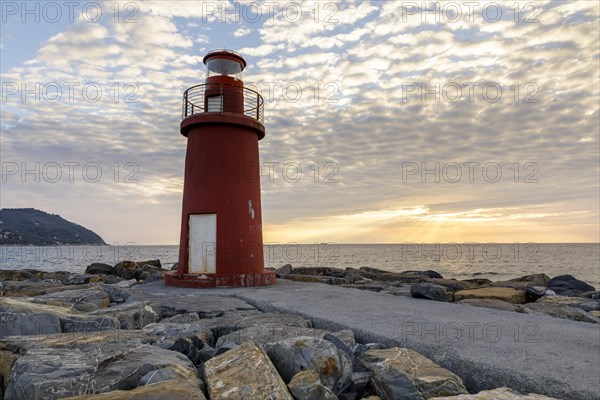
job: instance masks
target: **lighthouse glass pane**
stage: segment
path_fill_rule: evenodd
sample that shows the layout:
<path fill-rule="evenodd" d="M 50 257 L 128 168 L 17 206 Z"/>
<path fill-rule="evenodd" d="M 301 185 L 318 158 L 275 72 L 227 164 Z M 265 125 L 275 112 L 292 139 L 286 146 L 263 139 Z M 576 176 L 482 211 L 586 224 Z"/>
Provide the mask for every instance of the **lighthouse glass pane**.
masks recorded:
<path fill-rule="evenodd" d="M 222 112 L 223 110 L 223 96 L 221 95 L 215 95 L 217 96 L 212 96 L 207 98 L 207 108 L 206 112 Z"/>
<path fill-rule="evenodd" d="M 237 62 L 232 60 L 224 59 L 212 59 L 207 62 L 206 67 L 206 77 L 217 76 L 230 76 L 237 79 L 242 80 L 242 70 L 241 65 Z"/>
<path fill-rule="evenodd" d="M 189 256 L 188 265 L 189 273 L 208 274 L 216 273 L 216 214 L 197 214 L 189 216 Z"/>

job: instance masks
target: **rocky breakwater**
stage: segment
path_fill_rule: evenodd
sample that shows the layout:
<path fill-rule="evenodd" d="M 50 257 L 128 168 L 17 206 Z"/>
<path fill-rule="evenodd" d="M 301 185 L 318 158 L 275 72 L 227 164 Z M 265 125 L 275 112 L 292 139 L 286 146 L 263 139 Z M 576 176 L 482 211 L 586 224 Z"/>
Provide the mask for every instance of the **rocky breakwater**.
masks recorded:
<path fill-rule="evenodd" d="M 151 262 L 125 262 L 112 266 L 94 264 L 89 266 L 85 274 L 51 273 L 30 270 L 0 271 L 2 294 L 0 298 L 0 315 L 2 326 L 0 337 L 0 399 L 183 399 L 287 400 L 468 399 L 550 399 L 536 394 L 520 394 L 506 387 L 470 395 L 458 376 L 415 351 L 376 343 L 357 343 L 351 329 L 333 332 L 314 328 L 311 321 L 292 314 L 262 312 L 239 298 L 209 293 L 197 296 L 194 289 L 179 289 L 171 295 L 143 289 L 148 280 L 161 279 L 165 272 L 158 261 Z"/>
<path fill-rule="evenodd" d="M 551 278 L 544 274 L 532 274 L 509 280 L 494 282 L 488 279 L 468 279 L 464 280 L 446 279 L 435 271 L 406 271 L 398 273 L 368 267 L 343 269 L 328 267 L 307 268 L 303 267 L 295 268 L 288 264 L 276 270 L 277 277 L 302 282 L 315 282 L 377 292 L 389 295 L 405 296 L 430 300 L 476 306 L 536 315 L 543 315 L 591 323 L 600 323 L 600 291 L 588 284 L 570 275 L 563 275 Z"/>

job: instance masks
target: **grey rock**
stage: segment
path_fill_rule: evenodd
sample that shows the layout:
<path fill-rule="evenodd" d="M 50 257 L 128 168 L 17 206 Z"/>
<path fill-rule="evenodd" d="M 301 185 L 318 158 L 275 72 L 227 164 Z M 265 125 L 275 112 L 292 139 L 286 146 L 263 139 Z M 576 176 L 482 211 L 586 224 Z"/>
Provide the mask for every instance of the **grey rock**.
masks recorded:
<path fill-rule="evenodd" d="M 299 372 L 312 369 L 318 372 L 323 385 L 335 391 L 339 390 L 352 373 L 352 365 L 350 357 L 329 341 L 309 336 L 301 336 L 265 344 L 264 348 L 285 382 L 289 382 Z"/>
<path fill-rule="evenodd" d="M 600 291 L 587 291 L 589 292 L 584 292 L 580 294 L 580 297 L 587 298 L 595 299 L 596 300 L 600 299 Z"/>
<path fill-rule="evenodd" d="M 299 267 L 292 270 L 292 274 L 297 275 L 311 275 L 332 277 L 345 278 L 345 271 L 339 268 L 329 267 Z"/>
<path fill-rule="evenodd" d="M 411 290 L 411 286 L 413 285 L 408 285 L 400 283 L 397 285 L 391 285 L 381 290 L 381 293 L 387 293 L 392 295 L 399 296 L 412 297 Z"/>
<path fill-rule="evenodd" d="M 118 319 L 114 317 L 98 317 L 83 315 L 79 316 L 73 315 L 71 316 L 63 316 L 59 317 L 61 328 L 63 333 L 86 332 L 111 331 L 115 331 L 120 329 L 120 323 Z"/>
<path fill-rule="evenodd" d="M 110 303 L 118 303 L 116 304 L 124 303 L 131 295 L 131 291 L 127 288 L 121 287 L 125 285 L 120 286 L 117 284 L 100 284 L 100 287 L 108 294 Z M 127 282 L 126 280 L 121 282 Z"/>
<path fill-rule="evenodd" d="M 225 335 L 220 336 L 215 346 L 218 350 L 224 343 L 231 343 L 237 345 L 250 341 L 260 344 L 265 344 L 271 342 L 275 342 L 284 339 L 294 338 L 300 336 L 308 336 L 321 339 L 330 332 L 324 330 L 309 328 L 299 326 L 275 324 L 270 322 L 263 324 L 253 324 L 245 328 L 233 331 Z"/>
<path fill-rule="evenodd" d="M 10 298 L 0 298 L 0 312 L 6 324 L 2 324 L 0 332 L 3 331 L 5 336 L 14 335 L 39 335 L 43 336 L 56 333 L 87 332 L 93 332 L 97 331 L 119 329 L 120 325 L 119 321 L 115 318 L 89 315 L 83 314 L 65 307 L 42 304 L 31 303 L 26 301 Z"/>
<path fill-rule="evenodd" d="M 199 322 L 200 320 L 197 313 L 186 313 L 184 314 L 178 314 L 161 320 L 161 322 L 170 323 L 190 323 Z"/>
<path fill-rule="evenodd" d="M 88 315 L 111 317 L 118 319 L 121 329 L 140 329 L 149 324 L 157 322 L 160 320 L 160 316 L 159 311 L 153 309 L 152 305 L 145 302 L 134 302 L 132 303 L 120 304 L 104 309 L 88 313 Z"/>
<path fill-rule="evenodd" d="M 246 343 L 241 346 L 213 358 L 206 362 L 205 367 L 206 382 L 208 387 L 209 396 L 211 400 L 266 400 L 270 399 L 285 400 L 293 400 L 285 384 L 282 380 L 277 371 L 263 350 L 254 343 Z"/>
<path fill-rule="evenodd" d="M 166 273 L 165 271 L 154 271 L 156 272 L 152 272 L 147 278 L 142 278 L 144 279 L 144 283 L 155 282 L 153 281 L 163 280 Z M 142 273 L 145 274 L 146 274 L 146 272 Z"/>
<path fill-rule="evenodd" d="M 33 303 L 64 306 L 72 308 L 79 311 L 87 312 L 107 307 L 110 303 L 108 293 L 103 290 L 99 287 L 94 288 L 68 290 L 48 294 L 35 297 L 32 301 Z"/>
<path fill-rule="evenodd" d="M 115 265 L 114 270 L 114 274 L 126 280 L 135 279 L 138 277 L 141 272 L 141 266 L 137 263 L 133 261 L 122 261 Z"/>
<path fill-rule="evenodd" d="M 444 369 L 427 358 L 412 350 L 397 347 L 388 349 L 370 349 L 359 358 L 364 366 L 374 374 L 373 378 L 370 383 L 370 387 L 376 394 L 385 399 L 407 399 L 422 400 L 438 396 L 468 394 L 460 378 L 451 372 Z"/>
<path fill-rule="evenodd" d="M 559 400 L 553 398 L 537 394 L 529 394 L 525 395 L 506 387 L 482 391 L 476 394 L 466 394 L 455 396 L 435 397 L 430 400 L 506 400 Z"/>
<path fill-rule="evenodd" d="M 110 285 L 113 287 L 123 289 L 130 288 L 138 284 L 137 280 L 136 279 L 132 279 L 126 280 L 119 278 L 121 280 Z"/>
<path fill-rule="evenodd" d="M 192 336 L 188 338 L 180 338 L 175 341 L 169 348 L 169 350 L 176 351 L 186 355 L 194 365 L 199 365 L 202 361 L 199 352 L 204 346 L 204 342 L 196 336 Z"/>
<path fill-rule="evenodd" d="M 442 286 L 429 283 L 414 283 L 411 288 L 411 295 L 416 298 L 422 298 L 426 299 L 439 301 L 446 302 L 448 301 L 446 292 L 446 288 Z"/>
<path fill-rule="evenodd" d="M 122 342 L 102 342 L 98 343 L 76 343 L 69 347 L 43 348 L 32 348 L 17 360 L 13 368 L 6 394 L 7 398 L 18 400 L 49 400 L 86 394 L 101 393 L 117 390 L 130 390 L 144 384 L 140 381 L 150 379 L 152 372 L 159 371 L 162 376 L 170 374 L 181 382 L 196 379 L 196 369 L 186 357 L 178 353 L 143 344 L 134 345 Z"/>
<path fill-rule="evenodd" d="M 170 381 L 175 379 L 175 371 L 171 368 L 163 368 L 156 370 L 148 372 L 148 373 L 140 378 L 139 383 L 142 386 L 161 382 Z"/>
<path fill-rule="evenodd" d="M 553 278 L 549 281 L 548 285 L 548 289 L 554 291 L 557 295 L 570 296 L 578 296 L 582 293 L 592 291 L 596 291 L 594 287 L 582 281 L 575 278 L 571 275 L 562 275 Z"/>
<path fill-rule="evenodd" d="M 268 333 L 268 327 L 272 325 L 283 326 L 287 327 L 286 331 L 290 332 L 294 331 L 298 332 L 298 328 L 307 328 L 312 326 L 311 321 L 295 315 L 276 313 L 262 313 L 253 311 L 249 313 L 244 312 L 238 313 L 232 313 L 226 316 L 210 319 L 202 320 L 204 326 L 211 329 L 216 336 L 225 336 L 235 331 L 241 330 L 245 328 L 258 327 L 257 331 Z M 275 334 L 280 331 L 274 331 Z"/>
<path fill-rule="evenodd" d="M 548 315 L 553 317 L 577 321 L 596 323 L 600 323 L 600 320 L 584 310 L 567 305 L 535 302 L 523 305 L 522 309 L 524 313 L 535 315 Z"/>
<path fill-rule="evenodd" d="M 376 292 L 379 292 L 385 289 L 389 286 L 389 284 L 385 282 L 369 281 L 371 282 L 365 283 L 344 284 L 340 286 L 347 288 L 351 288 Z"/>
<path fill-rule="evenodd" d="M 444 279 L 442 275 L 435 271 L 431 270 L 426 270 L 424 271 L 403 271 L 402 274 L 411 275 L 425 276 L 430 278 L 443 279 Z"/>
<path fill-rule="evenodd" d="M 201 341 L 206 345 L 214 345 L 214 337 L 211 330 L 203 325 L 202 323 L 168 323 L 160 322 L 147 325 L 143 328 L 143 331 L 156 337 L 159 342 L 159 346 L 165 348 L 169 348 L 180 338 L 196 338 Z"/>
<path fill-rule="evenodd" d="M 290 391 L 296 400 L 338 400 L 338 397 L 328 388 L 322 385 L 318 374 L 313 370 L 309 370 L 305 371 L 302 371 L 295 375 L 288 384 Z"/>
<path fill-rule="evenodd" d="M 332 335 L 339 339 L 342 342 L 349 348 L 351 349 L 356 343 L 356 342 L 353 331 L 349 329 L 347 329 L 338 331 L 332 333 Z"/>
<path fill-rule="evenodd" d="M 530 285 L 537 286 L 548 286 L 551 279 L 545 274 L 533 274 L 524 276 L 517 278 L 512 279 L 509 281 L 518 282 L 522 282 Z"/>
<path fill-rule="evenodd" d="M 135 285 L 132 289 L 132 296 L 127 299 L 127 302 L 144 301 L 148 301 L 154 304 L 160 305 L 161 315 L 164 318 L 188 312 L 194 312 L 198 314 L 201 319 L 208 318 L 215 318 L 242 311 L 252 311 L 259 313 L 255 308 L 243 300 L 228 296 L 206 295 L 198 296 L 191 293 L 188 295 L 183 294 L 175 296 L 167 296 L 155 293 L 154 289 L 146 289 L 146 285 Z"/>
<path fill-rule="evenodd" d="M 592 311 L 596 311 L 600 310 L 600 301 L 591 299 L 593 300 L 587 301 L 583 301 L 579 303 L 578 303 L 577 307 L 582 309 L 583 310 L 588 312 Z"/>
<path fill-rule="evenodd" d="M 546 290 L 546 286 L 528 286 L 527 285 L 525 294 L 527 303 L 528 302 L 534 302 L 545 295 Z"/>
<path fill-rule="evenodd" d="M 205 345 L 203 348 L 198 351 L 198 357 L 201 362 L 205 362 L 217 355 L 217 351 L 213 348 L 210 346 Z"/>
<path fill-rule="evenodd" d="M 203 387 L 204 383 L 200 380 L 195 378 L 185 381 L 170 380 L 137 387 L 131 390 L 119 390 L 101 394 L 95 394 L 72 397 L 68 400 L 162 400 L 166 399 L 171 400 L 206 400 Z"/>
<path fill-rule="evenodd" d="M 0 312 L 0 339 L 10 336 L 17 336 L 27 335 L 44 336 L 62 332 L 61 324 L 59 319 L 56 315 L 43 313 L 35 314 Z"/>
<path fill-rule="evenodd" d="M 291 264 L 285 264 L 285 265 L 277 269 L 276 270 L 275 272 L 277 277 L 282 277 L 286 275 L 288 275 L 292 273 L 293 268 Z"/>
<path fill-rule="evenodd" d="M 237 344 L 232 342 L 222 342 L 219 347 L 215 350 L 214 356 L 218 356 L 228 351 L 236 348 L 241 346 Z"/>
<path fill-rule="evenodd" d="M 123 278 L 113 275 L 109 275 L 104 279 L 104 283 L 109 284 L 115 284 L 120 282 L 123 281 Z"/>
<path fill-rule="evenodd" d="M 465 299 L 460 301 L 456 304 L 461 304 L 479 307 L 491 308 L 492 309 L 507 311 L 520 312 L 522 306 L 511 303 L 496 299 Z"/>
<path fill-rule="evenodd" d="M 90 274 L 72 274 L 62 282 L 66 285 L 82 285 L 90 283 L 91 279 L 93 278 L 97 278 L 93 281 L 97 281 L 98 276 Z"/>
<path fill-rule="evenodd" d="M 147 264 L 142 266 L 141 271 L 137 277 L 138 280 L 142 280 L 146 283 L 164 279 L 164 275 L 169 271 L 162 268 Z"/>
<path fill-rule="evenodd" d="M 103 274 L 108 275 L 113 273 L 114 271 L 114 267 L 110 265 L 102 263 L 93 263 L 86 268 L 85 273 L 88 274 Z"/>

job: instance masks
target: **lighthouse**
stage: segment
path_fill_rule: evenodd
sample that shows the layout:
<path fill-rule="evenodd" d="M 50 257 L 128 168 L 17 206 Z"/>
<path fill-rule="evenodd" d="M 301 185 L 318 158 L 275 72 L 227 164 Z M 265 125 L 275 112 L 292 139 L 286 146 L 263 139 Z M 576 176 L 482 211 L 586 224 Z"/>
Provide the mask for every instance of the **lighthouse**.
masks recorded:
<path fill-rule="evenodd" d="M 187 138 L 178 268 L 165 276 L 165 285 L 197 288 L 218 287 L 265 286 L 275 284 L 274 272 L 264 270 L 261 204 L 259 151 L 258 143 L 265 135 L 263 98 L 256 92 L 243 86 L 242 75 L 247 63 L 240 54 L 229 50 L 215 50 L 208 53 L 203 60 L 206 72 L 205 83 L 191 87 L 184 92 L 180 133 Z"/>

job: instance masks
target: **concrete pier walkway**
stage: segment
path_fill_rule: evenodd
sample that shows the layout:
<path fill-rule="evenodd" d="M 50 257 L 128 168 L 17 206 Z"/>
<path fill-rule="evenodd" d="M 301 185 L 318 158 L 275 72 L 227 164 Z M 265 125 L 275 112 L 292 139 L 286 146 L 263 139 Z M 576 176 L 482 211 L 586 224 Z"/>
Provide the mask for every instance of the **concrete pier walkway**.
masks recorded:
<path fill-rule="evenodd" d="M 359 342 L 382 342 L 388 345 L 406 347 L 417 351 L 460 376 L 470 392 L 505 386 L 524 392 L 534 392 L 562 399 L 600 399 L 600 325 L 542 316 L 536 316 L 464 305 L 444 303 L 314 283 L 293 282 L 279 279 L 277 285 L 269 287 L 224 289 L 187 289 L 167 287 L 161 282 L 136 286 L 134 291 L 147 291 L 153 295 L 184 296 L 191 302 L 196 296 L 215 295 L 233 296 L 244 300 L 263 311 L 276 311 L 297 314 L 311 320 L 315 327 L 332 330 L 352 329 Z"/>

